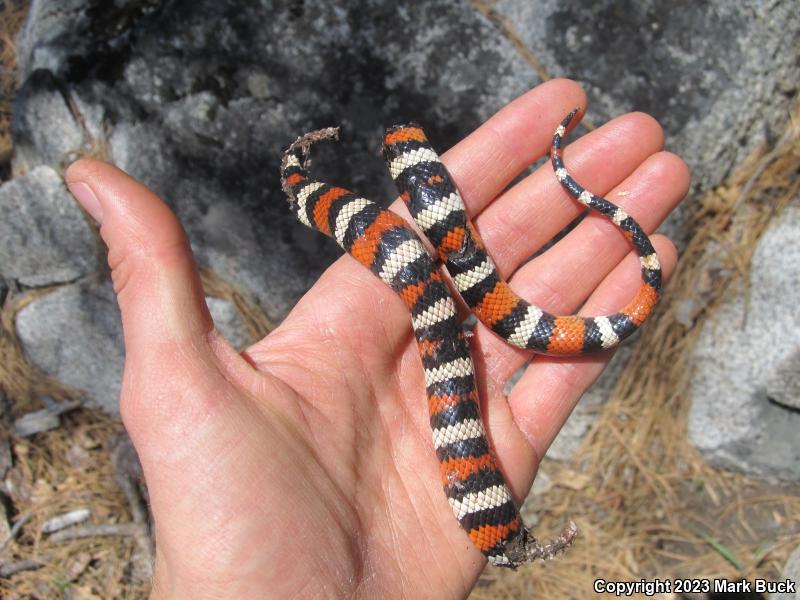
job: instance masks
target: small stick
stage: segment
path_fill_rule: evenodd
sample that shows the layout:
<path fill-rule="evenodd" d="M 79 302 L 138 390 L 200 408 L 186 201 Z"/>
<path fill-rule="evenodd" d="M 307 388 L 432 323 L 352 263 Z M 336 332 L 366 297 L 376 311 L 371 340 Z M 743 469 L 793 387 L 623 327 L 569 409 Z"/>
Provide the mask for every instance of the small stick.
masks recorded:
<path fill-rule="evenodd" d="M 46 555 L 42 555 L 39 559 L 28 559 L 0 565 L 0 578 L 8 578 L 19 572 L 39 569 L 39 568 L 43 567 L 50 558 L 50 554 Z"/>
<path fill-rule="evenodd" d="M 119 484 L 127 498 L 131 511 L 136 529 L 134 536 L 137 543 L 140 549 L 143 553 L 148 563 L 152 565 L 155 550 L 149 532 L 149 525 L 146 511 L 142 504 L 130 478 L 124 475 L 117 478 Z"/>
<path fill-rule="evenodd" d="M 57 532 L 48 538 L 51 542 L 59 542 L 92 537 L 108 537 L 119 536 L 128 537 L 137 535 L 139 527 L 132 523 L 125 523 L 123 524 L 112 524 L 90 525 L 74 527 Z"/>
<path fill-rule="evenodd" d="M 144 557 L 148 567 L 154 562 L 155 549 L 150 535 L 150 531 L 148 514 L 140 493 L 135 484 L 134 479 L 136 475 L 141 476 L 141 468 L 133 446 L 127 437 L 123 435 L 110 439 L 108 443 L 116 482 L 126 496 L 134 522 L 138 527 L 138 531 L 134 537 Z"/>
<path fill-rule="evenodd" d="M 89 509 L 81 508 L 50 518 L 42 525 L 42 533 L 52 533 L 83 522 L 89 519 L 90 515 Z"/>
<path fill-rule="evenodd" d="M 0 546 L 0 555 L 5 550 L 10 543 L 16 536 L 24 525 L 31 517 L 31 513 L 26 513 L 15 523 L 11 529 L 7 538 L 3 542 Z"/>

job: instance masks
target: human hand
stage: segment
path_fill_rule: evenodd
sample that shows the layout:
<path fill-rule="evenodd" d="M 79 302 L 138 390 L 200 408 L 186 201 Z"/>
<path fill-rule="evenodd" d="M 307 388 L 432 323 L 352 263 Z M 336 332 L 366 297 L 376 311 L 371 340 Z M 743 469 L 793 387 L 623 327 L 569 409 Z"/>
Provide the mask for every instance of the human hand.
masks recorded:
<path fill-rule="evenodd" d="M 123 320 L 126 355 L 120 410 L 144 468 L 154 518 L 157 553 L 153 596 L 205 598 L 313 596 L 465 597 L 485 563 L 455 519 L 441 488 L 426 407 L 423 372 L 404 303 L 386 286 L 347 255 L 335 262 L 274 332 L 239 355 L 218 333 L 210 319 L 189 244 L 176 218 L 161 200 L 115 167 L 83 159 L 70 166 L 65 177 L 74 194 L 101 225 Z M 518 173 L 548 150 L 553 128 L 572 107 L 586 105 L 582 90 L 573 82 L 557 80 L 542 85 L 511 103 L 442 157 L 500 271 L 520 295 L 553 312 L 612 313 L 633 296 L 641 282 L 638 261 L 614 226 L 592 214 L 544 255 L 514 270 L 577 215 L 582 208 L 560 187 L 548 163 L 509 190 L 504 189 Z M 567 358 L 537 357 L 507 399 L 501 394 L 505 381 L 529 357 L 478 325 L 472 344 L 484 419 L 506 477 L 518 500 L 527 493 L 540 460 L 580 396 L 608 363 L 609 353 Z M 647 115 L 631 114 L 618 118 L 567 147 L 564 160 L 575 178 L 595 193 L 609 196 L 650 233 L 687 193 L 689 172 L 679 157 L 661 151 L 662 129 Z M 666 237 L 653 235 L 666 278 L 674 270 L 676 250 Z"/>

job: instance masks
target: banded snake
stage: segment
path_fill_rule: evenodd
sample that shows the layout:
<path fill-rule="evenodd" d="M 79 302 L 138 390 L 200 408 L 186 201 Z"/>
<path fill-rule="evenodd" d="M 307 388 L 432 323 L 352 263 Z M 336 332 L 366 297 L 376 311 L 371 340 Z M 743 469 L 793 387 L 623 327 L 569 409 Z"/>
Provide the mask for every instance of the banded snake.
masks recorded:
<path fill-rule="evenodd" d="M 301 135 L 285 152 L 281 166 L 281 182 L 295 216 L 304 224 L 334 238 L 342 248 L 392 288 L 407 305 L 423 366 L 434 447 L 446 496 L 459 523 L 474 544 L 493 565 L 514 568 L 534 559 L 551 557 L 571 544 L 577 532 L 573 524 L 549 544 L 539 544 L 524 524 L 487 439 L 482 423 L 470 349 L 454 300 L 435 260 L 403 218 L 345 189 L 312 179 L 308 169 L 310 148 L 316 142 L 338 136 L 336 127 Z M 596 317 L 554 316 L 518 297 L 500 275 L 468 217 L 459 191 L 419 125 L 413 124 L 391 127 L 383 138 L 382 155 L 406 206 L 450 275 L 457 291 L 479 320 L 511 345 L 548 355 L 576 355 L 614 347 L 637 330 L 653 310 L 660 294 L 662 276 L 659 260 L 648 237 L 635 220 L 614 204 L 584 189 L 568 174 L 562 159 L 563 137 L 578 108 L 561 121 L 552 138 L 551 160 L 557 179 L 577 201 L 607 217 L 625 235 L 640 258 L 642 283 L 636 296 L 616 314 Z"/>

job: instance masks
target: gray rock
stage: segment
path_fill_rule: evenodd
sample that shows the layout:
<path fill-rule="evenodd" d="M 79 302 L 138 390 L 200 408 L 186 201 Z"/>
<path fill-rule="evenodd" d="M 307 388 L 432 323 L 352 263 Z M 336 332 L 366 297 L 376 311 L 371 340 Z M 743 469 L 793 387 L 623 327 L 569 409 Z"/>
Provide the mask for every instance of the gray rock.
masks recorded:
<path fill-rule="evenodd" d="M 7 217 L 0 222 L 0 275 L 28 286 L 39 286 L 72 281 L 94 271 L 97 263 L 95 238 L 87 221 L 75 201 L 66 189 L 59 175 L 50 167 L 41 166 L 36 168 L 27 175 L 13 179 L 0 187 L 0 212 Z"/>
<path fill-rule="evenodd" d="M 94 3 L 86 0 L 31 0 L 28 9 L 28 17 L 17 37 L 15 47 L 20 75 L 24 79 L 37 69 L 48 70 L 60 76 L 76 55 L 86 57 L 100 50 L 98 30 L 105 29 L 102 37 L 107 45 L 103 50 L 112 51 L 127 43 L 130 30 L 129 23 L 151 10 L 159 1 L 117 0 L 100 8 Z"/>
<path fill-rule="evenodd" d="M 222 299 L 210 297 L 206 297 L 206 302 L 216 327 L 225 338 L 237 349 L 242 349 L 254 341 L 251 339 L 243 320 L 233 304 Z"/>
<path fill-rule="evenodd" d="M 97 284 L 83 282 L 65 286 L 25 306 L 17 316 L 16 325 L 18 334 L 26 355 L 34 364 L 68 385 L 84 393 L 86 402 L 90 406 L 98 407 L 112 414 L 117 413 L 124 355 L 121 326 L 115 297 L 110 283 Z"/>
<path fill-rule="evenodd" d="M 782 405 L 789 408 L 800 411 L 800 349 L 779 366 L 771 378 L 767 383 L 767 395 L 769 399 Z"/>
<path fill-rule="evenodd" d="M 311 284 L 324 265 L 336 255 L 336 251 L 322 237 L 298 227 L 294 220 L 284 209 L 284 201 L 268 203 L 261 198 L 262 191 L 242 189 L 240 194 L 225 186 L 235 185 L 230 181 L 217 181 L 204 174 L 190 174 L 175 178 L 174 149 L 162 128 L 153 123 L 120 123 L 110 135 L 110 146 L 116 164 L 160 193 L 178 215 L 192 243 L 192 247 L 199 262 L 254 294 L 268 314 L 274 318 L 285 315 L 297 299 Z"/>
<path fill-rule="evenodd" d="M 795 583 L 795 593 L 775 593 L 771 595 L 770 600 L 800 600 L 800 546 L 798 546 L 788 558 L 781 577 L 782 580 L 788 580 Z"/>
<path fill-rule="evenodd" d="M 56 72 L 68 59 L 68 44 L 78 42 L 81 32 L 87 21 L 84 11 L 88 3 L 82 0 L 66 0 L 58 3 L 45 0 L 32 0 L 29 4 L 27 18 L 16 39 L 17 61 L 21 79 L 25 79 L 37 68 Z"/>
<path fill-rule="evenodd" d="M 776 478 L 800 483 L 800 412 L 769 401 L 767 389 L 777 381 L 776 375 L 796 358 L 800 343 L 796 300 L 800 295 L 800 202 L 795 202 L 774 221 L 760 240 L 752 262 L 749 305 L 742 294 L 732 296 L 705 325 L 695 352 L 689 431 L 691 441 L 712 464 L 745 472 L 753 477 Z"/>
<path fill-rule="evenodd" d="M 655 0 L 621 2 L 609 0 L 588 3 L 582 0 L 542 0 L 535 2 L 500 0 L 493 7 L 513 25 L 517 33 L 552 74 L 573 77 L 585 85 L 589 98 L 589 117 L 599 123 L 628 110 L 642 110 L 655 116 L 666 127 L 668 148 L 681 154 L 691 167 L 696 188 L 706 189 L 723 180 L 733 167 L 745 159 L 759 145 L 783 133 L 800 74 L 800 13 L 794 0 L 746 0 L 734 3 L 721 0 L 676 6 Z"/>
<path fill-rule="evenodd" d="M 310 1 L 300 4 L 189 2 L 160 3 L 155 0 L 121 0 L 100 12 L 90 0 L 71 0 L 59 3 L 35 0 L 16 44 L 23 82 L 42 69 L 97 98 L 118 124 L 131 121 L 129 113 L 164 126 L 173 144 L 182 140 L 188 156 L 199 151 L 205 160 L 216 158 L 216 164 L 245 167 L 260 156 L 263 145 L 283 144 L 310 126 L 341 122 L 353 129 L 357 151 L 374 146 L 379 129 L 397 118 L 414 117 L 428 124 L 441 146 L 447 146 L 539 79 L 502 31 L 469 3 L 417 2 L 414 7 L 364 0 L 343 6 Z M 592 101 L 590 116 L 596 123 L 630 109 L 652 112 L 666 127 L 670 147 L 687 157 L 699 188 L 712 186 L 759 144 L 784 126 L 789 103 L 796 90 L 800 17 L 792 0 L 701 3 L 677 10 L 653 0 L 623 3 L 605 0 L 588 5 L 580 0 L 501 0 L 492 5 L 551 74 L 571 76 L 583 82 Z M 375 170 L 358 157 L 359 170 L 338 167 L 349 180 L 374 180 Z M 103 86 L 118 83 L 113 93 Z"/>
<path fill-rule="evenodd" d="M 105 137 L 102 124 L 103 110 L 100 106 L 87 104 L 75 90 L 56 78 L 48 71 L 38 70 L 25 80 L 15 99 L 12 124 L 14 143 L 13 172 L 14 176 L 23 175 L 40 165 L 47 165 L 62 170 L 71 162 L 82 155 L 91 154 L 94 147 L 100 147 Z"/>

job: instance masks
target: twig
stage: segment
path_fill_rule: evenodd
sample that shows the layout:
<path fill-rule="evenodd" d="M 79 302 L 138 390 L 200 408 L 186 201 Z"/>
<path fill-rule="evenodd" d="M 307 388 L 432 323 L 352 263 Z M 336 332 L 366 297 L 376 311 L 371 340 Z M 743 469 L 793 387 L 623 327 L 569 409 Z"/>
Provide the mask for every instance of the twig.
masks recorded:
<path fill-rule="evenodd" d="M 0 546 L 0 555 L 5 550 L 10 543 L 16 536 L 24 525 L 31 517 L 31 513 L 27 513 L 18 519 L 18 520 L 13 526 L 10 531 L 8 537 L 3 542 Z"/>
<path fill-rule="evenodd" d="M 155 550 L 150 533 L 149 516 L 141 494 L 135 483 L 136 479 L 141 477 L 141 467 L 134 448 L 127 435 L 123 434 L 109 440 L 107 445 L 109 449 L 116 482 L 126 497 L 130 509 L 134 524 L 138 526 L 138 530 L 134 537 L 148 565 L 153 563 Z"/>
<path fill-rule="evenodd" d="M 148 520 L 148 514 L 142 502 L 139 494 L 130 478 L 122 473 L 117 479 L 118 484 L 126 497 L 133 518 L 133 522 L 138 525 L 147 526 Z"/>
<path fill-rule="evenodd" d="M 141 499 L 130 477 L 121 475 L 116 478 L 127 499 L 136 528 L 134 537 L 148 564 L 153 564 L 155 549 L 149 531 L 148 514 L 141 501 Z"/>
<path fill-rule="evenodd" d="M 139 528 L 135 523 L 125 523 L 123 524 L 111 524 L 91 525 L 75 527 L 57 532 L 48 538 L 51 542 L 60 542 L 91 537 L 112 537 L 116 536 L 129 537 L 133 537 L 137 535 Z"/>
<path fill-rule="evenodd" d="M 43 533 L 52 533 L 83 522 L 89 519 L 90 515 L 90 509 L 82 508 L 59 515 L 49 519 L 44 523 L 41 529 Z"/>
<path fill-rule="evenodd" d="M 46 555 L 42 555 L 39 559 L 27 559 L 0 565 L 0 578 L 8 578 L 19 572 L 39 569 L 45 565 L 50 558 L 50 554 Z"/>

